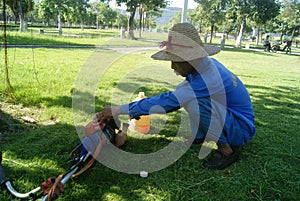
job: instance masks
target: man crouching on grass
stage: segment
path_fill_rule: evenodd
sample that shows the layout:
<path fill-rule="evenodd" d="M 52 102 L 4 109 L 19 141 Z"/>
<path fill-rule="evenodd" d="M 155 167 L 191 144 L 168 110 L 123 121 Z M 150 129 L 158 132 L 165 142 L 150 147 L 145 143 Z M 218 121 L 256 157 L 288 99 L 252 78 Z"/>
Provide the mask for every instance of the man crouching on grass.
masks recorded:
<path fill-rule="evenodd" d="M 119 106 L 108 106 L 95 115 L 99 122 L 105 122 L 113 116 L 128 114 L 132 117 L 136 117 L 152 113 L 167 113 L 180 109 L 182 107 L 188 112 L 192 131 L 192 135 L 190 142 L 196 144 L 206 141 L 216 141 L 218 148 L 203 164 L 203 166 L 210 169 L 224 169 L 239 160 L 238 153 L 232 148 L 241 146 L 250 141 L 256 132 L 254 124 L 254 113 L 250 97 L 244 85 L 239 78 L 215 59 L 207 57 L 216 54 L 221 50 L 216 46 L 203 44 L 194 26 L 188 23 L 180 23 L 173 26 L 169 33 L 168 41 L 164 41 L 160 46 L 166 48 L 151 56 L 154 60 L 160 60 L 171 61 L 171 67 L 177 75 L 185 76 L 185 80 L 177 86 L 175 91 L 160 94 L 156 96 L 143 99 L 140 101 L 130 103 Z"/>

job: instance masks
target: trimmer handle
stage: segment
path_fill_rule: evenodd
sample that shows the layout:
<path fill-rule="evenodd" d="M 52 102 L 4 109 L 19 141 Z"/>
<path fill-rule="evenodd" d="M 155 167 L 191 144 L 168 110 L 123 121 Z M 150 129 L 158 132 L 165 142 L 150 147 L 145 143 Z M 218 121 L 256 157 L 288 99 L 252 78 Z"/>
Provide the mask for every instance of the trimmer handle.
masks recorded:
<path fill-rule="evenodd" d="M 5 172 L 4 168 L 1 163 L 2 163 L 2 153 L 0 150 L 0 182 L 1 186 L 5 184 L 5 181 L 6 183 L 9 179 L 6 173 Z"/>

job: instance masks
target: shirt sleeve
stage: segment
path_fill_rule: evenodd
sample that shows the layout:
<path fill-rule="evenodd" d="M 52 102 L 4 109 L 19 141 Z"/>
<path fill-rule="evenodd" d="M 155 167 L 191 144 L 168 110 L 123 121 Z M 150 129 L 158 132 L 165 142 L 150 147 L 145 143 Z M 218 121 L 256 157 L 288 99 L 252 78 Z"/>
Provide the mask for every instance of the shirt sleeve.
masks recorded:
<path fill-rule="evenodd" d="M 139 101 L 128 103 L 130 104 L 125 104 L 121 106 L 120 113 L 123 114 L 128 114 L 133 117 L 138 116 L 152 114 L 162 114 L 171 112 L 179 109 L 188 102 L 194 99 L 195 99 L 194 91 L 193 90 L 190 86 L 188 82 L 183 82 L 177 87 L 175 91 L 171 92 L 163 93 L 153 97 L 145 98 Z"/>
<path fill-rule="evenodd" d="M 180 108 L 180 106 L 176 98 L 173 93 L 174 92 L 166 92 L 168 93 L 163 93 L 153 97 L 147 98 L 145 98 L 139 101 L 131 102 L 132 103 L 122 105 L 120 110 L 121 114 L 128 114 L 133 117 L 137 117 L 142 115 L 155 114 L 161 114 L 171 112 Z"/>

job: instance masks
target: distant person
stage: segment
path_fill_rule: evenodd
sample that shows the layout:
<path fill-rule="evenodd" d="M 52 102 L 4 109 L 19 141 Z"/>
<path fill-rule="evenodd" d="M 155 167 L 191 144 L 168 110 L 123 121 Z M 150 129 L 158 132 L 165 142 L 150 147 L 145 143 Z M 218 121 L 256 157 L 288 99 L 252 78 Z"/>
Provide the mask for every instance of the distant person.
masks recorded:
<path fill-rule="evenodd" d="M 207 41 L 208 35 L 209 34 L 205 33 L 204 38 L 204 42 L 206 45 Z"/>
<path fill-rule="evenodd" d="M 171 61 L 171 67 L 176 75 L 181 75 L 186 79 L 178 85 L 174 91 L 162 93 L 152 97 L 145 98 L 139 101 L 133 102 L 118 106 L 107 106 L 95 115 L 97 120 L 104 123 L 113 116 L 124 115 L 128 115 L 134 117 L 156 113 L 169 113 L 183 108 L 188 112 L 192 134 L 189 142 L 196 144 L 202 143 L 204 141 L 216 141 L 218 148 L 202 165 L 209 169 L 224 169 L 239 160 L 239 154 L 232 148 L 241 146 L 249 142 L 256 133 L 254 122 L 254 113 L 251 100 L 246 88 L 239 78 L 218 61 L 207 56 L 215 55 L 220 51 L 219 47 L 212 45 L 206 45 L 201 42 L 198 32 L 194 26 L 188 23 L 180 23 L 173 26 L 169 32 L 168 41 L 164 41 L 161 45 L 164 49 L 152 55 L 153 59 L 158 60 Z"/>
<path fill-rule="evenodd" d="M 271 45 L 269 39 L 269 35 L 267 35 L 263 42 L 264 48 L 265 46 L 265 51 L 270 52 L 271 48 Z"/>
<path fill-rule="evenodd" d="M 291 47 L 292 43 L 292 41 L 288 40 L 287 40 L 283 43 L 285 44 L 282 51 L 283 51 L 287 50 L 285 49 Z"/>

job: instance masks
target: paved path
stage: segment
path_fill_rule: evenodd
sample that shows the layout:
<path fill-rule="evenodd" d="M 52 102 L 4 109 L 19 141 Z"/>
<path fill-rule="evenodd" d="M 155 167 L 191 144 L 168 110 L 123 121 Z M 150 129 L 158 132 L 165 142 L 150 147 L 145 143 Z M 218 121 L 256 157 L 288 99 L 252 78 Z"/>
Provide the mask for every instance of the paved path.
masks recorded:
<path fill-rule="evenodd" d="M 140 46 L 81 46 L 63 45 L 21 45 L 7 45 L 7 48 L 28 48 L 32 49 L 39 48 L 60 49 L 103 49 L 116 51 L 122 53 L 129 53 L 134 51 L 143 50 L 159 50 L 159 49 L 158 45 L 154 46 L 146 46 L 148 47 Z M 0 44 L 0 48 L 4 48 L 4 46 Z"/>
<path fill-rule="evenodd" d="M 249 49 L 245 48 L 241 48 L 244 50 L 255 51 L 260 52 L 264 52 L 264 49 L 262 48 L 255 48 L 251 47 L 253 48 L 250 47 Z M 293 55 L 300 56 L 300 48 L 297 48 L 297 52 L 293 52 L 293 48 L 295 49 L 296 47 L 292 47 L 292 50 L 291 55 Z M 269 53 L 278 54 L 276 53 L 282 54 L 286 54 L 286 53 L 282 51 L 278 51 L 275 53 L 276 52 L 271 52 Z M 234 48 L 231 46 L 225 46 L 225 48 Z"/>
<path fill-rule="evenodd" d="M 62 49 L 104 49 L 111 50 L 126 54 L 132 52 L 140 50 L 158 50 L 161 49 L 157 46 L 159 45 L 151 46 L 146 46 L 148 47 L 140 46 L 93 46 L 76 46 L 64 45 L 60 46 L 54 45 L 7 45 L 8 48 L 43 48 Z M 252 48 L 250 47 L 249 49 L 243 48 L 245 50 L 256 51 L 260 52 L 264 52 L 264 50 L 259 48 Z M 298 52 L 293 52 L 293 48 L 291 55 L 293 55 L 300 56 L 299 48 L 298 47 Z M 279 53 L 280 54 L 285 54 L 285 52 L 279 51 L 273 54 L 275 54 Z M 231 46 L 225 46 L 225 48 L 234 48 Z M 1 45 L 0 44 L 0 48 L 2 48 L 5 46 Z"/>

